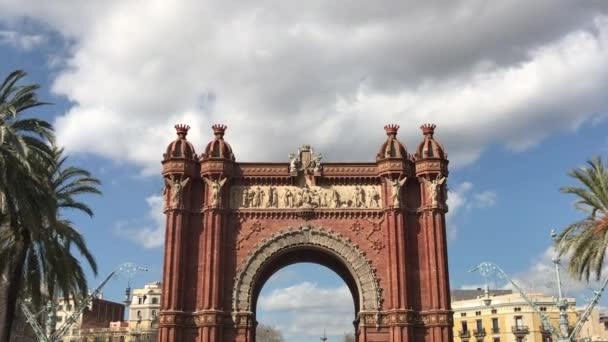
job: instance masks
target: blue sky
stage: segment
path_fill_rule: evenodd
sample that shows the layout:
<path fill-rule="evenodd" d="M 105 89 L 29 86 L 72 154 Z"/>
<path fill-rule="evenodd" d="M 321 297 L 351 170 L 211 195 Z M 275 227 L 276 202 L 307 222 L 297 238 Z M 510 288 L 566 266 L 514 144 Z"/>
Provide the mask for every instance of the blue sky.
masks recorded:
<path fill-rule="evenodd" d="M 189 137 L 199 152 L 212 135 L 209 126 L 219 121 L 230 126 L 226 135 L 239 161 L 282 161 L 302 143 L 310 143 L 329 161 L 372 161 L 385 135 L 382 128 L 387 122 L 401 125 L 399 136 L 411 153 L 421 137 L 418 126 L 425 122 L 437 123 L 436 138 L 446 146 L 451 162 L 449 232 L 450 275 L 452 288 L 480 286 L 484 279 L 466 271 L 482 261 L 494 261 L 529 288 L 550 292 L 550 232 L 582 217 L 573 207 L 573 198 L 559 193 L 559 187 L 575 183 L 565 174 L 595 155 L 608 155 L 605 89 L 608 84 L 608 20 L 605 3 L 589 1 L 585 6 L 550 1 L 497 3 L 474 0 L 424 4 L 384 1 L 370 8 L 364 3 L 314 1 L 299 10 L 273 1 L 258 6 L 227 3 L 185 1 L 175 4 L 159 1 L 55 2 L 52 6 L 44 2 L 0 0 L 0 76 L 18 68 L 29 72 L 28 81 L 41 84 L 40 99 L 54 103 L 31 113 L 53 122 L 73 164 L 89 169 L 102 180 L 104 196 L 86 198 L 96 212 L 94 218 L 68 214 L 83 232 L 100 265 L 100 276 L 104 276 L 119 264 L 129 260 L 150 269 L 133 279 L 134 287 L 162 278 L 162 228 L 160 160 L 165 146 L 174 138 L 173 124 L 180 122 L 192 125 Z M 321 333 L 309 327 L 325 324 L 334 341 L 352 326 L 352 305 L 341 281 L 333 272 L 319 266 L 301 264 L 282 269 L 263 287 L 258 320 L 281 328 L 290 341 L 307 341 Z M 122 300 L 126 279 L 113 281 L 104 291 L 106 298 Z M 567 293 L 578 298 L 589 294 L 585 285 L 568 282 Z M 102 280 L 91 277 L 92 286 Z"/>

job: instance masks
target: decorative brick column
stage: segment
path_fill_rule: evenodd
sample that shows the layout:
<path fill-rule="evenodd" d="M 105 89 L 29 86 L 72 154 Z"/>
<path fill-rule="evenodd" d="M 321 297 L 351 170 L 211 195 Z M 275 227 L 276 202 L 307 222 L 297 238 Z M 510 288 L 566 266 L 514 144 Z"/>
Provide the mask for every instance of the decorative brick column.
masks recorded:
<path fill-rule="evenodd" d="M 181 325 L 185 322 L 184 302 L 184 291 L 186 275 L 185 265 L 187 249 L 185 245 L 188 238 L 189 229 L 192 212 L 192 185 L 197 177 L 198 166 L 196 162 L 196 156 L 193 146 L 185 139 L 190 127 L 185 125 L 176 125 L 178 138 L 169 145 L 162 161 L 163 175 L 165 186 L 163 196 L 166 219 L 165 250 L 164 259 L 161 308 L 160 319 L 159 340 L 164 341 L 175 342 L 183 340 Z"/>
<path fill-rule="evenodd" d="M 450 299 L 448 269 L 446 229 L 445 215 L 448 209 L 446 204 L 447 192 L 448 160 L 442 145 L 433 138 L 435 125 L 426 124 L 421 127 L 425 138 L 418 147 L 416 154 L 416 176 L 419 180 L 421 200 L 418 212 L 421 235 L 419 240 L 423 242 L 423 256 L 421 270 L 426 277 L 426 286 L 420 314 L 423 321 L 427 328 L 426 341 L 436 341 L 449 342 L 453 341 L 452 330 L 452 313 L 450 309 Z"/>

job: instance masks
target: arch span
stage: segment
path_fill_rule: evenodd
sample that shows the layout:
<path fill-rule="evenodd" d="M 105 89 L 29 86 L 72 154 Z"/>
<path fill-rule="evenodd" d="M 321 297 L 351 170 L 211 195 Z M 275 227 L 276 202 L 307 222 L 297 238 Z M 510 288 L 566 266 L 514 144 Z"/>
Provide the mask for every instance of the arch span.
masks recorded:
<path fill-rule="evenodd" d="M 341 235 L 322 228 L 315 228 L 305 225 L 298 228 L 292 228 L 279 232 L 255 247 L 237 273 L 233 290 L 233 313 L 254 312 L 258 294 L 267 279 L 277 270 L 291 263 L 302 261 L 312 261 L 327 266 L 336 272 L 347 283 L 355 300 L 355 309 L 357 314 L 361 312 L 377 312 L 381 310 L 383 302 L 381 288 L 374 268 L 363 252 L 348 239 Z M 330 257 L 323 260 L 317 259 L 325 254 Z"/>

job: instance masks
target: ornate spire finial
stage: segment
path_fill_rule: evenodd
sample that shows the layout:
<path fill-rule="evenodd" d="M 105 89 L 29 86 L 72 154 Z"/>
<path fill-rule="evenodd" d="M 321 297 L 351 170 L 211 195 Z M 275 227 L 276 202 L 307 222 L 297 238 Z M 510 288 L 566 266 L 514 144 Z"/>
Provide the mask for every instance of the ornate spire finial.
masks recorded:
<path fill-rule="evenodd" d="M 214 124 L 212 127 L 214 134 L 217 138 L 223 138 L 225 131 L 227 128 L 227 126 L 222 124 Z"/>
<path fill-rule="evenodd" d="M 436 125 L 434 124 L 430 124 L 426 123 L 428 124 L 424 124 L 420 127 L 423 133 L 423 135 L 433 137 L 434 131 L 436 127 Z"/>
<path fill-rule="evenodd" d="M 190 127 L 189 125 L 183 124 L 176 124 L 174 127 L 176 130 L 178 137 L 182 139 L 185 139 L 186 136 Z"/>
<path fill-rule="evenodd" d="M 384 126 L 384 128 L 386 132 L 389 137 L 395 137 L 400 126 L 396 124 L 388 124 Z"/>

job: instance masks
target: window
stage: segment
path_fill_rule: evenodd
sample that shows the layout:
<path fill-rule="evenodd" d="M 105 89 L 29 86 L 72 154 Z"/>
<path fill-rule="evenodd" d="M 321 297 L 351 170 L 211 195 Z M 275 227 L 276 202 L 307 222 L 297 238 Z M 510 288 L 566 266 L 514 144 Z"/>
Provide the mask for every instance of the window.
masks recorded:
<path fill-rule="evenodd" d="M 492 332 L 495 333 L 499 333 L 499 329 L 498 318 L 492 318 Z"/>
<path fill-rule="evenodd" d="M 476 329 L 479 333 L 480 332 L 483 330 L 483 326 L 482 321 L 483 320 L 479 319 L 477 320 L 476 321 Z"/>
<path fill-rule="evenodd" d="M 491 314 L 497 314 L 497 310 L 496 309 L 492 309 L 491 312 Z"/>
<path fill-rule="evenodd" d="M 157 297 L 153 297 L 152 300 L 152 304 L 158 304 L 158 298 Z"/>
<path fill-rule="evenodd" d="M 516 337 L 516 341 L 519 342 L 523 342 L 523 337 Z"/>
<path fill-rule="evenodd" d="M 462 321 L 461 323 L 463 333 L 464 332 L 468 331 L 468 329 L 467 322 L 465 321 Z"/>
<path fill-rule="evenodd" d="M 142 311 L 138 310 L 136 316 L 138 317 L 136 318 L 141 318 L 141 312 Z"/>
<path fill-rule="evenodd" d="M 466 312 L 462 312 L 464 313 L 461 313 L 461 317 L 466 317 L 467 313 L 466 315 Z"/>
<path fill-rule="evenodd" d="M 521 316 L 515 316 L 515 326 L 519 328 L 523 327 L 524 326 L 523 321 L 523 317 Z"/>
<path fill-rule="evenodd" d="M 56 318 L 56 322 L 62 322 L 62 316 L 57 316 Z"/>
<path fill-rule="evenodd" d="M 156 316 L 156 310 L 152 310 L 151 314 L 154 319 Z"/>
<path fill-rule="evenodd" d="M 71 311 L 72 309 L 72 305 L 68 304 L 67 306 L 66 304 L 66 311 Z"/>
<path fill-rule="evenodd" d="M 143 298 L 142 297 L 138 297 L 138 304 L 143 304 Z"/>
<path fill-rule="evenodd" d="M 494 337 L 493 340 L 493 342 L 500 342 L 500 338 L 498 337 Z"/>
<path fill-rule="evenodd" d="M 538 309 L 542 312 L 546 312 L 547 310 L 547 308 L 545 307 L 541 307 Z"/>
<path fill-rule="evenodd" d="M 519 307 L 515 307 L 514 310 L 516 312 L 520 312 L 521 310 L 521 308 Z"/>
<path fill-rule="evenodd" d="M 481 311 L 476 311 L 475 314 L 476 316 L 480 316 L 481 315 Z"/>
<path fill-rule="evenodd" d="M 62 311 L 63 309 L 63 305 L 58 305 L 57 308 L 58 311 Z"/>

